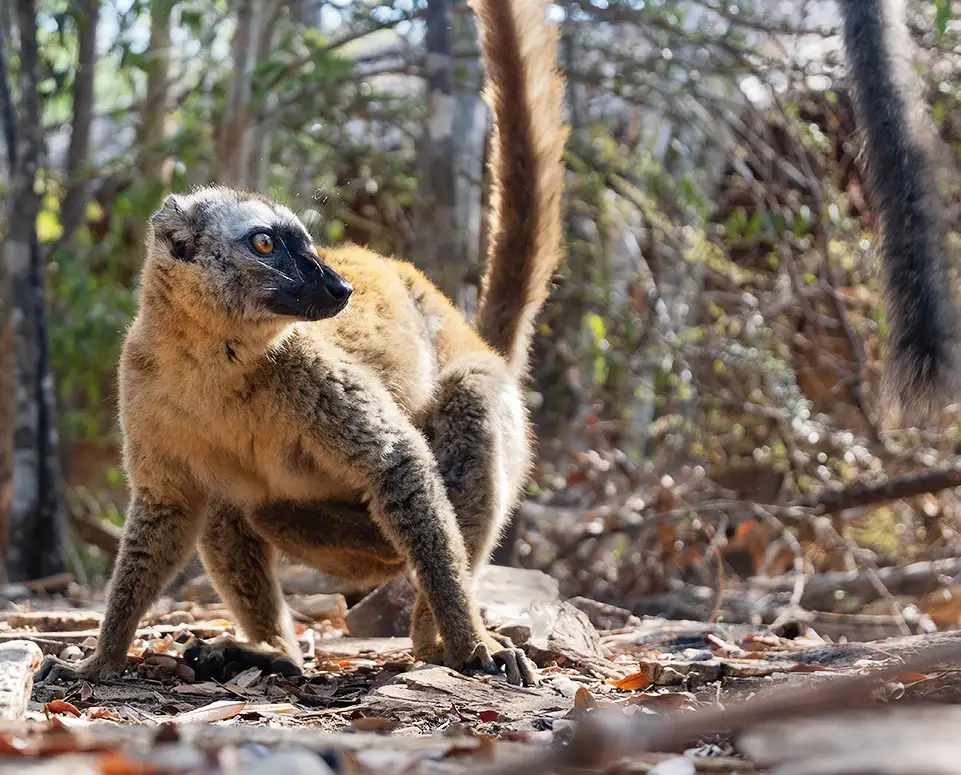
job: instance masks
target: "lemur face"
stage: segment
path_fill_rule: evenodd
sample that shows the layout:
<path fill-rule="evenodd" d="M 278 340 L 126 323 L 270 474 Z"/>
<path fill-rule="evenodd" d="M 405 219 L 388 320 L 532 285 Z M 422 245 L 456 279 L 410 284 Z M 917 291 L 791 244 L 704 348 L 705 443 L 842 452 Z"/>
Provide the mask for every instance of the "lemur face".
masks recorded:
<path fill-rule="evenodd" d="M 210 295 L 222 299 L 229 313 L 242 319 L 258 321 L 270 316 L 311 321 L 326 319 L 339 313 L 347 304 L 352 291 L 351 285 L 320 258 L 304 225 L 289 209 L 261 195 L 224 188 L 204 188 L 187 195 L 169 195 L 151 221 L 153 232 L 152 254 L 177 265 L 170 269 L 191 277 L 192 282 L 216 292 Z"/>

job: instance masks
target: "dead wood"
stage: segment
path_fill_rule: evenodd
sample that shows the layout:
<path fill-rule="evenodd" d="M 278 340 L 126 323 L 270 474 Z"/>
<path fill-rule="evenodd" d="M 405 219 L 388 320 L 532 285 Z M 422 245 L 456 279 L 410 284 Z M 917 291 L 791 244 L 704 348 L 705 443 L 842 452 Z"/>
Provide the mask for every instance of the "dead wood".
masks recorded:
<path fill-rule="evenodd" d="M 70 516 L 72 526 L 79 538 L 86 543 L 95 546 L 112 558 L 118 553 L 122 528 L 86 512 L 74 510 Z"/>
<path fill-rule="evenodd" d="M 913 563 L 908 565 L 877 569 L 876 574 L 883 585 L 892 595 L 922 596 L 944 586 L 961 572 L 961 558 L 949 558 L 941 560 Z M 863 605 L 878 599 L 881 595 L 869 574 L 861 571 L 848 571 L 816 574 L 807 579 L 801 601 L 802 607 L 819 610 L 830 610 L 836 606 L 838 593 L 855 598 Z M 750 587 L 762 594 L 788 594 L 793 587 L 794 581 L 793 577 L 772 579 L 755 578 L 750 581 Z"/>

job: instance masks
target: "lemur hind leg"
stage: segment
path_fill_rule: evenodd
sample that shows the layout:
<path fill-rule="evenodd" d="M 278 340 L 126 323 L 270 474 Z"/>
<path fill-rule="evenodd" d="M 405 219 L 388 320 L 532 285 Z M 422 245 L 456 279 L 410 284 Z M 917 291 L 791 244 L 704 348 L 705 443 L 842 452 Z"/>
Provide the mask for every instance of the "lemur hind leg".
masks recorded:
<path fill-rule="evenodd" d="M 371 518 L 369 511 L 364 505 L 333 502 L 300 504 L 289 502 L 277 502 L 261 508 L 251 516 L 251 523 L 257 532 L 286 555 L 337 578 L 371 588 L 402 573 L 406 567 L 405 559 L 386 538 Z"/>
<path fill-rule="evenodd" d="M 487 356 L 474 356 L 455 361 L 441 376 L 436 408 L 428 420 L 426 431 L 468 551 L 471 572 L 474 577 L 487 561 L 511 515 L 528 472 L 530 454 L 525 411 L 515 381 L 501 361 Z M 486 645 L 489 653 L 477 655 L 482 664 L 493 673 L 503 665 L 512 682 L 530 685 L 535 682 L 533 669 L 525 654 L 507 639 L 487 633 L 489 641 Z M 444 650 L 424 595 L 418 594 L 413 611 L 411 635 L 416 656 L 424 661 L 437 662 Z"/>
<path fill-rule="evenodd" d="M 258 667 L 266 672 L 296 675 L 302 671 L 303 659 L 276 573 L 276 550 L 255 532 L 239 508 L 223 501 L 210 503 L 204 528 L 199 541 L 201 558 L 216 590 L 233 614 L 247 639 L 245 644 L 225 635 L 209 641 L 194 638 L 183 651 L 184 660 L 195 670 L 198 680 L 226 680 L 250 667 Z"/>

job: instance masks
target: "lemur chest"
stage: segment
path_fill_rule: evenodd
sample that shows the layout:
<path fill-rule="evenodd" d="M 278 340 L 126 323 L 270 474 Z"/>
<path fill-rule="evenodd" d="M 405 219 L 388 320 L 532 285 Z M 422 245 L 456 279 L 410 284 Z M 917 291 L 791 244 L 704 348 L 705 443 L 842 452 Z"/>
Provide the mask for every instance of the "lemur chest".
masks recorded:
<path fill-rule="evenodd" d="M 243 401 L 226 398 L 225 392 L 216 390 L 217 385 L 210 385 L 204 399 L 191 402 L 172 400 L 159 414 L 157 425 L 164 428 L 162 454 L 182 460 L 205 490 L 243 506 L 252 507 L 268 501 L 354 500 L 359 496 L 335 467 L 318 458 L 306 442 L 285 423 L 277 422 L 274 407 L 265 406 L 262 397 L 252 396 Z"/>

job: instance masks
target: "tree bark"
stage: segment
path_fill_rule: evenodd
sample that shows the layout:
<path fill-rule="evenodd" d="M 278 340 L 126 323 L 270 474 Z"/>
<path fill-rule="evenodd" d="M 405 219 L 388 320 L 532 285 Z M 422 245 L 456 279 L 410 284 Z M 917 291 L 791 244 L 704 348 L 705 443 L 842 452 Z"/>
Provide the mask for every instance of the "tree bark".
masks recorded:
<path fill-rule="evenodd" d="M 150 41 L 146 66 L 147 78 L 145 98 L 141 106 L 141 119 L 137 132 L 139 185 L 144 197 L 145 210 L 153 208 L 159 201 L 166 187 L 163 173 L 166 157 L 162 147 L 166 134 L 166 121 L 169 96 L 170 58 L 169 60 L 171 19 L 174 4 L 173 0 L 150 0 Z M 146 233 L 146 211 L 136 221 L 134 229 L 135 241 L 139 256 L 142 260 Z"/>
<path fill-rule="evenodd" d="M 13 333 L 10 315 L 12 296 L 8 275 L 0 261 L 0 343 L 0 557 L 5 557 L 9 530 L 9 513 L 12 496 L 12 467 L 13 439 L 12 426 L 14 410 L 13 351 Z M 7 35 L 12 31 L 8 16 L 9 9 L 5 7 L 0 10 L 0 117 L 6 149 L 7 179 L 13 180 L 15 161 L 16 129 L 12 98 L 9 85 L 6 52 Z M 7 583 L 6 562 L 0 561 L 0 583 Z"/>
<path fill-rule="evenodd" d="M 39 91 L 39 63 L 36 30 L 36 9 L 34 0 L 17 0 L 16 9 L 20 38 L 20 98 L 22 106 L 15 128 L 17 136 L 9 205 L 9 229 L 3 250 L 6 289 L 10 303 L 14 358 L 14 408 L 10 537 L 7 549 L 8 573 L 11 580 L 36 578 L 63 572 L 65 512 L 58 454 L 59 445 L 53 375 L 50 368 L 45 311 L 43 266 L 36 231 L 39 197 L 34 188 L 43 142 Z"/>
<path fill-rule="evenodd" d="M 79 0 L 78 11 L 79 47 L 76 74 L 73 87 L 72 122 L 70 142 L 67 155 L 66 170 L 67 186 L 61 209 L 62 243 L 67 243 L 74 232 L 82 223 L 88 196 L 89 185 L 85 168 L 88 158 L 90 134 L 93 117 L 93 93 L 97 32 L 99 17 L 99 0 Z"/>
<path fill-rule="evenodd" d="M 448 0 L 428 0 L 426 27 L 427 59 L 426 64 L 429 106 L 429 121 L 424 149 L 428 216 L 422 229 L 424 261 L 431 277 L 448 297 L 457 302 L 464 274 L 463 258 L 457 233 L 454 128 L 456 101 L 453 91 L 453 70 L 451 21 Z"/>
<path fill-rule="evenodd" d="M 483 190 L 483 181 L 486 141 L 490 115 L 486 104 L 480 96 L 483 74 L 479 56 L 459 61 L 458 73 L 464 75 L 454 84 L 456 101 L 453 135 L 455 165 L 455 204 L 456 236 L 459 244 L 460 274 L 461 283 L 456 301 L 468 319 L 472 319 L 476 311 L 483 268 L 481 256 Z M 478 50 L 476 20 L 473 15 L 462 10 L 455 14 L 453 30 L 455 38 L 452 48 L 474 51 Z"/>
<path fill-rule="evenodd" d="M 276 95 L 272 93 L 265 94 L 252 126 L 248 128 L 250 136 L 248 146 L 248 156 L 246 164 L 246 185 L 253 190 L 263 190 L 268 182 L 269 160 L 269 146 L 271 122 L 265 120 L 277 103 Z M 256 37 L 256 51 L 254 57 L 254 65 L 255 69 L 269 60 L 277 36 L 279 16 L 282 4 L 277 0 L 263 0 L 257 10 L 258 16 L 256 27 L 259 31 Z"/>
<path fill-rule="evenodd" d="M 227 106 L 223 117 L 218 125 L 215 152 L 217 182 L 223 185 L 244 188 L 248 171 L 249 141 L 248 125 L 250 117 L 250 100 L 251 96 L 257 9 L 253 0 L 241 0 L 238 4 L 236 28 L 232 44 L 233 70 L 228 92 Z"/>

